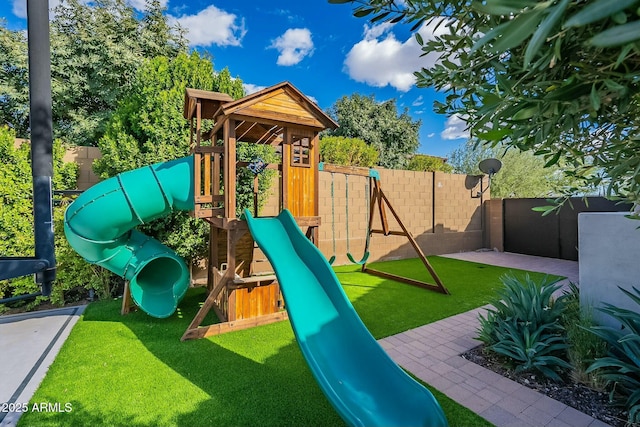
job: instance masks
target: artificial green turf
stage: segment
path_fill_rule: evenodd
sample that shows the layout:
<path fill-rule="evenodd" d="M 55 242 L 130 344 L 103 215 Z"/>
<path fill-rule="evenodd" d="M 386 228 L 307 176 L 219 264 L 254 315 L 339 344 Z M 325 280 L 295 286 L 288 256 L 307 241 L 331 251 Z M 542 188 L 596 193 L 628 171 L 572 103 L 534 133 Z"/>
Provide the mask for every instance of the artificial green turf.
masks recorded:
<path fill-rule="evenodd" d="M 499 279 L 507 273 L 522 277 L 527 274 L 534 278 L 544 278 L 545 274 L 488 265 L 442 257 L 429 257 L 430 263 L 451 295 L 445 295 L 413 286 L 367 274 L 361 274 L 359 266 L 340 266 L 335 269 L 346 293 L 366 326 L 377 339 L 398 333 L 479 307 L 488 303 L 498 289 L 503 286 Z M 418 258 L 396 261 L 373 263 L 368 266 L 374 269 L 434 284 L 433 278 Z"/>
<path fill-rule="evenodd" d="M 167 319 L 154 319 L 142 313 L 119 316 L 120 300 L 92 303 L 74 328 L 29 405 L 40 402 L 72 404 L 72 412 L 26 412 L 20 420 L 19 426 L 255 426 L 261 425 L 288 426 L 336 426 L 344 424 L 317 386 L 297 346 L 289 322 L 282 322 L 195 341 L 179 342 L 180 338 L 204 298 L 202 288 L 189 291 L 175 315 Z M 338 267 L 338 276 L 354 306 L 374 335 L 379 338 L 465 311 L 483 304 L 499 285 L 498 278 L 508 270 L 436 257 L 431 262 L 453 295 L 447 296 L 356 272 L 350 267 Z M 436 397 L 444 409 L 451 426 L 488 425 L 485 420 L 436 391 Z M 389 271 L 401 270 L 405 275 L 422 274 L 417 260 L 381 263 L 375 267 Z"/>

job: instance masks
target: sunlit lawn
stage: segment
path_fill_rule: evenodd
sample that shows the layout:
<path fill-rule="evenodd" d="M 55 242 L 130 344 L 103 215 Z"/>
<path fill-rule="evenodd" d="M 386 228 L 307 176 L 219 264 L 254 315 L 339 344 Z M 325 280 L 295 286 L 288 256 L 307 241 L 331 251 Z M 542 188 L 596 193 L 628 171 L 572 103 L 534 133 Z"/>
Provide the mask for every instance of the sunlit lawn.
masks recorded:
<path fill-rule="evenodd" d="M 193 341 L 181 342 L 180 338 L 204 297 L 203 289 L 193 289 L 181 303 L 178 312 L 168 319 L 154 319 L 142 313 L 119 316 L 120 300 L 97 302 L 89 306 L 61 350 L 31 402 L 71 402 L 72 412 L 25 413 L 20 420 L 19 426 L 252 426 L 262 425 L 285 426 L 326 426 L 344 424 L 317 386 L 296 344 L 288 321 Z M 484 305 L 500 285 L 499 278 L 509 269 L 432 256 L 432 264 L 452 294 L 448 296 L 361 273 L 351 266 L 337 267 L 338 276 L 355 308 L 374 336 L 380 338 L 397 333 Z M 436 391 L 436 397 L 444 409 L 451 426 L 489 425 L 486 421 Z M 405 260 L 377 264 L 373 267 L 424 280 L 431 280 L 418 260 Z"/>

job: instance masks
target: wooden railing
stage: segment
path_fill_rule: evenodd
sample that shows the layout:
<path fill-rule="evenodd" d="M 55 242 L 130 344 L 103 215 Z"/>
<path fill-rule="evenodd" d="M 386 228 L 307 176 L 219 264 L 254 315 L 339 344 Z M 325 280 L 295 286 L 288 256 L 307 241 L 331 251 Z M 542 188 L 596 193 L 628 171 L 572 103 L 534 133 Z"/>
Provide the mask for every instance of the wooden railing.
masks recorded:
<path fill-rule="evenodd" d="M 212 218 L 220 216 L 225 217 L 224 197 L 221 191 L 221 185 L 222 159 L 225 148 L 218 146 L 197 146 L 193 148 L 194 156 L 194 194 L 195 208 L 192 216 L 199 218 Z"/>

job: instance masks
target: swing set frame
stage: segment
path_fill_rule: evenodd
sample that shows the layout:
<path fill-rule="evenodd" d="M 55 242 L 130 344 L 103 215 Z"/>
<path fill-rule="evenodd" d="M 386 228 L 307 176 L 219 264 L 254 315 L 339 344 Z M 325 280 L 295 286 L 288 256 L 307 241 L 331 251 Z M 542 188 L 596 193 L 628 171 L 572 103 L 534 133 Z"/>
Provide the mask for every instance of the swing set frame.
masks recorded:
<path fill-rule="evenodd" d="M 344 166 L 320 163 L 319 169 L 326 172 L 343 174 L 347 177 L 351 175 L 366 177 L 369 181 L 369 215 L 366 241 L 364 251 L 363 261 L 355 263 L 362 265 L 361 271 L 376 276 L 431 290 L 440 293 L 447 295 L 451 294 L 444 285 L 412 234 L 406 227 L 382 189 L 379 172 L 374 169 L 350 166 Z M 370 241 L 373 234 L 400 236 L 406 237 L 425 267 L 432 277 L 435 283 L 426 282 L 370 268 L 367 263 Z M 387 208 L 392 214 L 401 230 L 391 230 L 387 217 Z M 376 212 L 380 217 L 381 229 L 373 229 L 373 222 Z"/>

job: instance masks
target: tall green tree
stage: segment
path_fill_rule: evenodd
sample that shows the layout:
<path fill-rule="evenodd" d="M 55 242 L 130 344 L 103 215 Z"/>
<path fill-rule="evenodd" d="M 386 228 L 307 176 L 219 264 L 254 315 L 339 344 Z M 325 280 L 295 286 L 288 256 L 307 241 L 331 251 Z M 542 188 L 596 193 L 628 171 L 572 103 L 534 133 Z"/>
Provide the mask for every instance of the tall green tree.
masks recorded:
<path fill-rule="evenodd" d="M 524 0 L 456 0 L 444 2 L 433 0 L 402 1 L 386 0 L 328 0 L 333 3 L 353 3 L 355 16 L 366 17 L 376 23 L 389 22 L 410 24 L 424 53 L 439 58 L 434 65 L 416 71 L 418 87 L 434 87 L 447 93 L 446 102 L 436 104 L 436 111 L 448 115 L 456 114 L 467 119 L 472 137 L 490 145 L 500 143 L 521 150 L 529 150 L 543 157 L 547 164 L 554 164 L 564 158 L 570 173 L 595 185 L 609 178 L 608 195 L 625 198 L 629 202 L 640 203 L 640 48 L 640 17 L 637 0 L 600 0 L 586 1 L 554 0 L 543 2 Z M 444 34 L 434 37 L 418 32 L 426 22 L 445 28 Z"/>
<path fill-rule="evenodd" d="M 164 9 L 157 0 L 147 2 L 147 9 L 139 20 L 135 11 L 123 0 L 101 0 L 90 3 L 78 0 L 68 0 L 58 5 L 51 27 L 53 98 L 53 117 L 59 137 L 78 145 L 95 145 L 104 132 L 106 124 L 122 96 L 130 90 L 137 69 L 144 58 L 151 58 L 162 55 L 172 57 L 186 48 L 185 41 L 173 31 L 163 14 Z"/>
<path fill-rule="evenodd" d="M 394 99 L 380 103 L 376 101 L 374 95 L 366 96 L 353 93 L 350 97 L 344 96 L 335 102 L 329 110 L 329 115 L 340 124 L 337 129 L 329 131 L 329 135 L 361 139 L 378 150 L 379 154 L 378 164 L 387 168 L 405 168 L 408 162 L 408 157 L 416 151 L 419 145 L 418 135 L 421 124 L 421 120 L 413 121 L 406 108 L 399 115 L 396 104 Z"/>
<path fill-rule="evenodd" d="M 171 26 L 163 13 L 165 9 L 158 0 L 147 1 L 147 10 L 140 15 L 123 0 L 101 0 L 90 2 L 78 0 L 65 0 L 56 7 L 50 26 L 51 60 L 54 135 L 76 145 L 95 145 L 104 132 L 106 123 L 124 94 L 129 91 L 137 69 L 144 59 L 162 55 L 173 57 L 179 52 L 186 51 L 186 42 L 181 32 Z M 10 124 L 20 137 L 28 137 L 28 93 L 27 42 L 22 32 L 8 30 L 3 22 L 0 27 L 0 123 Z"/>
<path fill-rule="evenodd" d="M 0 22 L 0 126 L 9 124 L 19 136 L 27 136 L 29 107 L 28 78 L 26 38 L 22 32 L 13 31 L 6 29 L 6 23 L 3 18 Z"/>
<path fill-rule="evenodd" d="M 184 93 L 187 87 L 212 91 L 223 91 L 236 98 L 244 95 L 240 78 L 230 79 L 228 70 L 216 73 L 210 59 L 195 52 L 190 54 L 180 53 L 174 59 L 163 55 L 143 62 L 131 84 L 131 89 L 123 99 L 107 125 L 105 134 L 98 142 L 103 157 L 94 161 L 94 169 L 99 176 L 107 178 L 122 172 L 155 163 L 174 159 L 188 155 L 190 151 L 188 122 L 183 116 Z M 205 252 L 208 229 L 203 220 L 191 218 L 185 212 L 178 212 L 166 218 L 152 222 L 144 230 L 176 250 L 181 256 L 192 259 Z M 268 162 L 267 153 L 257 153 L 253 150 L 238 146 L 238 158 L 245 154 L 249 157 L 261 154 Z"/>
<path fill-rule="evenodd" d="M 143 62 L 131 83 L 131 88 L 119 104 L 117 109 L 108 123 L 104 137 L 100 139 L 98 145 L 103 155 L 94 164 L 94 169 L 103 178 L 111 177 L 118 173 L 162 161 L 170 160 L 187 155 L 189 151 L 189 130 L 188 123 L 183 116 L 184 93 L 187 87 L 211 91 L 224 92 L 237 99 L 244 95 L 242 80 L 238 78 L 232 79 L 227 68 L 217 74 L 210 59 L 194 51 L 190 54 L 180 53 L 175 58 L 160 56 Z"/>

